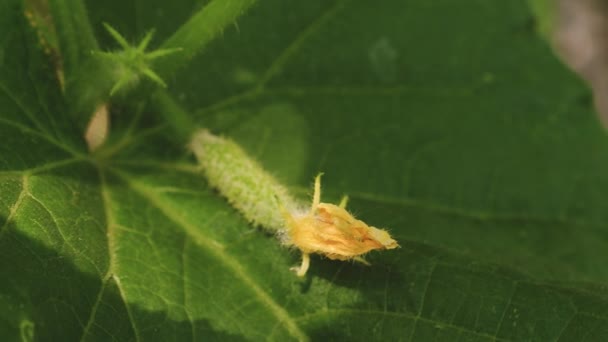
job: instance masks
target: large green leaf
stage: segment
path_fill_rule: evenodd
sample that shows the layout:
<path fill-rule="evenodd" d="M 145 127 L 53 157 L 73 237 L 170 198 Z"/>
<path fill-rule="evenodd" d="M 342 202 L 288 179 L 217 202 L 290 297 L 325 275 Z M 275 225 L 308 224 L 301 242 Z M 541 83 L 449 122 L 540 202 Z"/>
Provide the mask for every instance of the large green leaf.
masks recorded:
<path fill-rule="evenodd" d="M 605 340 L 608 336 L 607 248 L 608 244 L 608 141 L 590 108 L 589 91 L 560 64 L 537 33 L 527 1 L 388 1 L 380 5 L 362 1 L 261 1 L 194 60 L 171 80 L 169 92 L 204 126 L 234 138 L 304 199 L 313 175 L 324 170 L 324 198 L 331 201 L 348 192 L 352 211 L 372 225 L 389 228 L 403 248 L 370 255 L 371 267 L 314 258 L 307 278 L 299 279 L 288 268 L 298 262 L 298 254 L 281 247 L 273 237 L 253 228 L 206 184 L 189 155 L 154 114 L 160 110 L 148 105 L 137 122 L 139 102 L 114 107 L 115 155 L 104 159 L 90 157 L 68 113 L 79 99 L 64 98 L 51 67 L 17 0 L 0 2 L 0 133 L 4 140 L 0 162 L 0 339 L 5 340 L 321 340 Z M 89 12 L 102 47 L 116 48 L 99 23 L 107 20 L 134 41 L 155 25 L 159 40 L 170 35 L 199 5 L 189 2 L 89 2 Z"/>

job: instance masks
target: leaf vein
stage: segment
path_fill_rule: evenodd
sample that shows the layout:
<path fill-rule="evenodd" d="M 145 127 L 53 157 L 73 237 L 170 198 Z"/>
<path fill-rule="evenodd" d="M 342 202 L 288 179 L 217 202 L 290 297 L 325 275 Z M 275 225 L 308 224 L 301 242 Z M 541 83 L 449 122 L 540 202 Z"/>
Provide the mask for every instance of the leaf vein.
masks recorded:
<path fill-rule="evenodd" d="M 116 221 L 111 209 L 110 204 L 112 200 L 107 183 L 106 177 L 103 170 L 99 170 L 100 187 L 106 219 L 107 231 L 107 239 L 109 263 L 108 269 L 106 277 L 115 281 L 117 288 L 126 310 L 136 341 L 142 341 L 134 319 L 130 306 L 127 301 L 125 293 L 120 280 L 117 275 L 118 270 L 117 261 L 117 247 L 115 239 L 116 237 Z"/>
<path fill-rule="evenodd" d="M 98 274 L 102 274 L 103 273 L 92 259 L 84 253 L 80 253 L 78 249 L 73 245 L 64 233 L 61 227 L 59 220 L 55 215 L 52 210 L 46 206 L 47 205 L 31 193 L 31 191 L 26 192 L 28 196 L 37 203 L 48 213 L 52 220 L 58 232 L 62 239 L 65 243 L 73 252 L 77 254 L 81 257 L 86 260 L 97 270 Z"/>
<path fill-rule="evenodd" d="M 260 79 L 256 87 L 256 88 L 261 89 L 267 84 L 270 79 L 280 72 L 282 68 L 310 36 L 314 35 L 322 26 L 336 15 L 345 5 L 350 0 L 343 0 L 339 1 L 336 1 L 335 4 L 329 7 L 318 17 L 299 33 L 296 37 L 279 55 L 270 65 L 270 66 Z"/>
<path fill-rule="evenodd" d="M 0 90 L 23 112 L 40 131 L 45 131 L 43 126 L 40 121 L 36 120 L 36 116 L 32 112 L 32 111 L 25 106 L 8 88 L 4 83 L 0 83 Z"/>
<path fill-rule="evenodd" d="M 505 308 L 500 319 L 494 334 L 497 337 L 499 333 L 508 311 L 511 304 L 515 295 L 518 286 L 518 282 L 517 281 L 513 283 L 513 288 L 509 296 L 507 303 L 505 304 Z"/>
<path fill-rule="evenodd" d="M 53 162 L 47 163 L 43 165 L 27 169 L 17 170 L 8 170 L 0 171 L 0 177 L 12 177 L 24 175 L 30 176 L 41 172 L 53 170 L 64 166 L 83 161 L 83 159 L 79 158 L 69 158 Z"/>
<path fill-rule="evenodd" d="M 21 190 L 15 202 L 11 207 L 9 211 L 9 214 L 4 224 L 0 229 L 0 238 L 1 240 L 6 232 L 7 232 L 9 224 L 15 219 L 16 214 L 22 203 L 24 198 L 28 195 L 28 183 L 29 177 L 23 174 L 21 181 Z"/>
<path fill-rule="evenodd" d="M 226 265 L 228 269 L 244 282 L 260 300 L 260 302 L 265 304 L 275 317 L 285 325 L 290 334 L 299 340 L 303 341 L 308 340 L 308 337 L 293 320 L 285 310 L 280 306 L 252 279 L 238 262 L 234 258 L 227 254 L 218 242 L 201 234 L 198 228 L 190 223 L 181 215 L 163 201 L 161 197 L 147 186 L 132 179 L 128 175 L 114 169 L 114 173 L 124 180 L 134 191 L 138 193 L 146 199 L 169 219 L 183 228 L 186 234 L 191 237 L 197 244 L 210 252 L 219 260 Z"/>
<path fill-rule="evenodd" d="M 19 129 L 24 132 L 38 137 L 43 139 L 47 141 L 53 145 L 72 155 L 77 157 L 82 155 L 81 153 L 72 149 L 51 137 L 35 130 L 34 130 L 27 126 L 20 123 L 14 122 L 0 117 L 0 123 L 3 123 L 7 125 L 12 126 Z"/>
<path fill-rule="evenodd" d="M 416 321 L 423 321 L 432 324 L 440 324 L 441 326 L 451 328 L 456 330 L 460 333 L 466 333 L 493 340 L 500 341 L 508 341 L 508 340 L 499 338 L 486 333 L 473 330 L 460 326 L 440 321 L 436 321 L 432 319 L 418 316 L 407 312 L 386 311 L 365 309 L 341 308 L 339 309 L 326 309 L 316 312 L 303 315 L 295 318 L 298 321 L 309 321 L 323 316 L 345 314 L 391 316 L 393 317 L 404 318 Z M 410 336 L 410 341 L 412 340 Z"/>
<path fill-rule="evenodd" d="M 402 207 L 415 207 L 425 209 L 442 215 L 462 217 L 473 220 L 486 222 L 491 221 L 515 221 L 544 224 L 558 224 L 578 226 L 585 226 L 596 227 L 592 223 L 580 220 L 561 218 L 550 218 L 546 217 L 521 215 L 505 213 L 503 214 L 471 209 L 458 208 L 454 208 L 441 204 L 429 202 L 413 198 L 396 198 L 356 191 L 347 193 L 351 199 L 357 199 L 384 204 Z M 290 188 L 299 193 L 307 193 L 309 189 L 296 186 Z M 332 192 L 326 189 L 326 192 L 330 193 Z"/>
<path fill-rule="evenodd" d="M 98 308 L 102 300 L 105 290 L 108 279 L 106 278 L 100 285 L 100 289 L 93 304 L 88 320 L 83 330 L 82 337 L 81 335 L 80 342 L 84 341 L 92 326 L 94 325 L 103 330 L 105 330 L 94 322 Z"/>
<path fill-rule="evenodd" d="M 572 315 L 568 320 L 568 321 L 564 323 L 564 327 L 563 328 L 557 335 L 556 341 L 559 341 L 561 337 L 565 332 L 570 325 L 574 319 L 578 314 L 578 313 L 576 310 Z M 581 340 L 585 340 L 583 339 L 581 338 Z"/>

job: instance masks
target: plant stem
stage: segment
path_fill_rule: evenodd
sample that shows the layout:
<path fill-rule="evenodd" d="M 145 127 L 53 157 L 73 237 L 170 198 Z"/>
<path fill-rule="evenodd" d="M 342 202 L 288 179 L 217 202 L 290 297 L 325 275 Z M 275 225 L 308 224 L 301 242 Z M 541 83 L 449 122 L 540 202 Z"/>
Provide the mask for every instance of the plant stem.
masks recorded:
<path fill-rule="evenodd" d="M 172 75 L 178 68 L 186 63 L 203 50 L 203 48 L 219 34 L 229 25 L 235 22 L 236 18 L 242 14 L 257 1 L 255 0 L 213 0 L 196 13 L 171 36 L 162 44 L 161 49 L 168 49 L 181 48 L 182 52 L 160 60 L 155 63 L 155 67 L 161 76 L 165 78 Z"/>
<path fill-rule="evenodd" d="M 162 89 L 155 92 L 151 98 L 159 113 L 171 127 L 176 134 L 179 143 L 184 144 L 190 141 L 192 135 L 198 128 L 197 124 L 191 119 L 190 114 L 179 105 L 165 89 Z"/>
<path fill-rule="evenodd" d="M 64 92 L 70 108 L 70 113 L 79 128 L 86 131 L 92 115 L 108 98 L 107 89 L 111 87 L 110 66 L 101 64 L 91 57 L 92 51 L 99 50 L 98 43 L 93 32 L 93 28 L 89 20 L 84 0 L 48 0 L 55 27 L 64 74 Z"/>
<path fill-rule="evenodd" d="M 98 49 L 98 44 L 94 36 L 92 27 L 89 21 L 86 9 L 82 0 L 51 0 L 49 2 L 56 30 L 64 68 L 66 74 L 66 78 L 70 78 L 72 74 L 82 63 L 92 51 Z"/>

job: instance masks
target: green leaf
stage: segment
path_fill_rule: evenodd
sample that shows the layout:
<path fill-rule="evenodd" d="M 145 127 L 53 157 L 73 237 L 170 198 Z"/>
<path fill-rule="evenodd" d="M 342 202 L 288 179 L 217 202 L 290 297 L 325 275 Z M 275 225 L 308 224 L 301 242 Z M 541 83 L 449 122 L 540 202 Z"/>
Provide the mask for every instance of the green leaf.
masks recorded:
<path fill-rule="evenodd" d="M 3 139 L 0 167 L 0 340 L 223 340 L 501 340 L 605 340 L 608 336 L 607 246 L 608 140 L 593 112 L 588 89 L 561 65 L 530 23 L 535 19 L 526 1 L 390 1 L 378 6 L 362 1 L 260 2 L 213 42 L 169 83 L 168 97 L 149 102 L 141 98 L 126 99 L 112 106 L 112 135 L 101 153 L 91 156 L 70 114 L 80 101 L 63 94 L 53 68 L 17 0 L 0 1 L 0 135 Z M 192 112 L 197 123 L 233 138 L 305 201 L 313 176 L 324 171 L 324 200 L 333 201 L 348 192 L 351 210 L 368 224 L 389 229 L 403 248 L 369 255 L 370 266 L 313 257 L 308 277 L 299 280 L 288 268 L 298 263 L 299 254 L 281 247 L 276 238 L 252 227 L 207 184 L 190 155 L 158 113 L 167 108 Z M 100 25 L 107 21 L 133 43 L 156 25 L 158 39 L 168 38 L 200 7 L 192 2 L 148 1 L 145 6 L 121 1 L 89 2 L 90 20 L 103 49 L 113 45 Z"/>

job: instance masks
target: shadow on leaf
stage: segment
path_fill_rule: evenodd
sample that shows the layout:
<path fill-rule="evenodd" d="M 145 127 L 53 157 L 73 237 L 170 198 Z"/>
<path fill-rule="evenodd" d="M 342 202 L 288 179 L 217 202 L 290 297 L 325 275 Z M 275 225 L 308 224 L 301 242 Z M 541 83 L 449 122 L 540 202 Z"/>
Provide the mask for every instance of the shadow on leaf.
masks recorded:
<path fill-rule="evenodd" d="M 115 281 L 110 277 L 106 281 L 84 273 L 76 269 L 71 261 L 64 257 L 61 252 L 52 250 L 19 232 L 15 224 L 9 223 L 4 226 L 5 231 L 0 240 L 0 332 L 0 339 L 7 341 L 20 340 L 27 341 L 34 340 L 65 341 L 88 340 L 151 340 L 178 341 L 202 339 L 206 340 L 241 341 L 243 337 L 215 330 L 207 320 L 179 321 L 170 319 L 166 312 L 158 311 L 150 312 L 125 302 Z M 0 222 L 7 222 L 3 216 Z"/>

